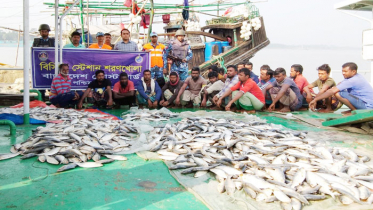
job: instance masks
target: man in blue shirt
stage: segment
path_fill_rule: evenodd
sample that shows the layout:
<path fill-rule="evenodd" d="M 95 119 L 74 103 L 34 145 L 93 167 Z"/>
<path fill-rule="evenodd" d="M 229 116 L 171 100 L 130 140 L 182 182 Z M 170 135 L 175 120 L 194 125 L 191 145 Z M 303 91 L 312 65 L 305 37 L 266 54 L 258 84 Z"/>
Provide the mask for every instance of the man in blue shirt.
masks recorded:
<path fill-rule="evenodd" d="M 130 31 L 127 29 L 122 29 L 121 33 L 122 41 L 117 43 L 114 47 L 113 51 L 114 50 L 125 51 L 139 51 L 136 43 L 130 40 Z"/>
<path fill-rule="evenodd" d="M 272 99 L 270 94 L 268 90 L 265 90 L 267 86 L 273 84 L 276 80 L 273 76 L 274 72 L 273 69 L 272 71 L 268 65 L 263 65 L 260 69 L 260 80 L 258 84 L 259 88 L 261 89 L 265 97 L 266 107 L 269 107 L 272 103 Z"/>
<path fill-rule="evenodd" d="M 76 49 L 80 48 L 82 49 L 86 48 L 84 45 L 80 44 L 80 40 L 81 36 L 80 33 L 75 31 L 71 35 L 71 41 L 72 43 L 67 44 L 63 47 L 66 48 L 74 48 Z"/>
<path fill-rule="evenodd" d="M 251 62 L 247 62 L 244 66 L 244 67 L 249 69 L 250 71 L 250 78 L 256 82 L 257 83 L 259 83 L 259 78 L 253 71 L 253 64 Z"/>
<path fill-rule="evenodd" d="M 342 67 L 342 73 L 345 79 L 336 86 L 328 90 L 323 94 L 318 96 L 310 102 L 309 106 L 314 112 L 317 101 L 327 98 L 332 97 L 330 96 L 335 95 L 339 101 L 351 109 L 348 111 L 342 113 L 350 116 L 352 110 L 361 109 L 373 109 L 373 88 L 368 82 L 363 75 L 357 73 L 358 66 L 354 63 L 350 62 L 346 63 Z"/>
<path fill-rule="evenodd" d="M 162 95 L 162 90 L 159 86 L 157 82 L 155 80 L 151 79 L 151 74 L 150 70 L 144 70 L 143 74 L 143 78 L 138 82 L 136 86 L 138 93 L 137 92 L 137 97 L 140 109 L 143 105 L 147 105 L 149 109 L 150 108 L 157 108 Z"/>

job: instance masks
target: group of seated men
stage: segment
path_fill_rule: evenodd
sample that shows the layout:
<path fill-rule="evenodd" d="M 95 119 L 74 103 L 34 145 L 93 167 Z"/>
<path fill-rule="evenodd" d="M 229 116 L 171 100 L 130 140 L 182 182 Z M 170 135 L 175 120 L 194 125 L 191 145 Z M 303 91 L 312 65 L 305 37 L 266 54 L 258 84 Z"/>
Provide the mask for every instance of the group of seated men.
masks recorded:
<path fill-rule="evenodd" d="M 66 107 L 70 105 L 77 105 L 77 109 L 82 107 L 84 99 L 98 107 L 103 106 L 111 108 L 115 102 L 115 107 L 122 105 L 136 106 L 152 108 L 167 107 L 191 107 L 196 106 L 207 107 L 216 110 L 234 111 L 240 109 L 252 112 L 262 110 L 272 111 L 277 110 L 284 112 L 295 111 L 310 108 L 314 111 L 325 112 L 334 112 L 344 104 L 351 109 L 345 113 L 358 109 L 373 109 L 373 89 L 363 76 L 357 73 L 357 65 L 353 63 L 347 63 L 342 66 L 342 73 L 345 79 L 337 85 L 330 76 L 331 68 L 326 63 L 317 68 L 319 78 L 310 85 L 303 75 L 303 67 L 298 64 L 291 66 L 290 77 L 287 77 L 285 68 L 278 68 L 274 71 L 267 65 L 263 65 L 260 69 L 260 78 L 252 72 L 253 64 L 249 62 L 226 66 L 226 70 L 220 70 L 215 66 L 211 66 L 207 75 L 208 81 L 203 78 L 198 67 L 192 68 L 191 74 L 185 81 L 181 80 L 177 72 L 170 72 L 166 83 L 160 84 L 152 78 L 150 70 L 143 71 L 143 76 L 137 84 L 129 80 L 126 73 L 120 73 L 120 81 L 114 84 L 113 90 L 111 80 L 105 78 L 105 72 L 101 70 L 95 72 L 96 79 L 90 83 L 85 91 L 70 91 L 71 80 L 68 74 L 69 68 L 66 63 L 59 66 L 60 74 L 54 78 L 51 87 L 50 102 L 59 107 Z M 314 93 L 313 88 L 318 87 L 318 94 Z"/>

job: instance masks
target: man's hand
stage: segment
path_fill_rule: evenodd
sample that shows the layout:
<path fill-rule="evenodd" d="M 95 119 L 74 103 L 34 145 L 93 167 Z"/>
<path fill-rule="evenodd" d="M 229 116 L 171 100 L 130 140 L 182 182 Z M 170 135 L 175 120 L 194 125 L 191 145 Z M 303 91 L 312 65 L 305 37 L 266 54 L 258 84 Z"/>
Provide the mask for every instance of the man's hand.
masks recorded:
<path fill-rule="evenodd" d="M 216 105 L 219 99 L 217 96 L 214 96 L 212 100 L 215 105 Z"/>
<path fill-rule="evenodd" d="M 306 99 L 306 100 L 308 104 L 313 100 L 311 96 L 307 96 Z"/>
<path fill-rule="evenodd" d="M 161 105 L 164 107 L 167 107 L 169 105 L 168 101 L 164 101 Z"/>
<path fill-rule="evenodd" d="M 74 100 L 79 100 L 79 98 L 80 98 L 78 93 L 76 92 L 75 91 L 75 95 L 73 99 Z"/>
<path fill-rule="evenodd" d="M 222 101 L 223 100 L 219 99 L 216 104 L 218 108 L 219 107 L 220 107 L 222 103 Z"/>
<path fill-rule="evenodd" d="M 233 104 L 229 103 L 228 103 L 225 108 L 226 111 L 230 111 L 231 105 Z"/>
<path fill-rule="evenodd" d="M 151 100 L 149 99 L 147 100 L 148 104 L 148 108 L 152 108 L 153 106 L 153 104 Z"/>
<path fill-rule="evenodd" d="M 163 99 L 158 103 L 163 106 L 163 104 L 165 101 Z"/>
<path fill-rule="evenodd" d="M 182 59 L 182 62 L 186 63 L 188 61 L 186 59 Z"/>
<path fill-rule="evenodd" d="M 77 105 L 77 108 L 80 109 L 82 108 L 82 103 L 83 105 L 82 101 L 79 101 Z"/>
<path fill-rule="evenodd" d="M 179 106 L 180 104 L 180 100 L 178 96 L 176 100 L 175 99 L 175 104 Z"/>
<path fill-rule="evenodd" d="M 273 103 L 268 107 L 268 111 L 274 111 L 275 107 L 275 104 Z"/>
<path fill-rule="evenodd" d="M 317 101 L 313 100 L 309 103 L 309 108 L 313 111 L 315 111 Z"/>
<path fill-rule="evenodd" d="M 158 105 L 158 101 L 154 101 L 153 104 L 153 108 L 157 109 Z"/>
<path fill-rule="evenodd" d="M 206 107 L 207 100 L 206 102 L 205 98 L 203 101 L 202 99 L 201 106 L 202 107 Z"/>
<path fill-rule="evenodd" d="M 107 103 L 107 106 L 112 106 L 113 104 L 113 100 L 111 99 L 109 99 Z"/>

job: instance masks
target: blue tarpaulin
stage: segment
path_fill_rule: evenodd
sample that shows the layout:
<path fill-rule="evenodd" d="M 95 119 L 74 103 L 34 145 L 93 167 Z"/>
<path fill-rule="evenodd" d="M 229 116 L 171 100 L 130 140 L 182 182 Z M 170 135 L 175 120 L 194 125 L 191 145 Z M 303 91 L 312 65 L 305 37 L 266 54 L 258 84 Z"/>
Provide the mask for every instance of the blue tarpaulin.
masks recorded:
<path fill-rule="evenodd" d="M 13 122 L 17 125 L 19 125 L 23 124 L 24 118 L 23 120 L 23 116 L 12 114 L 2 113 L 4 114 L 0 114 L 0 120 L 9 120 Z M 44 124 L 47 122 L 45 121 L 39 120 L 32 118 L 30 118 L 30 124 Z"/>

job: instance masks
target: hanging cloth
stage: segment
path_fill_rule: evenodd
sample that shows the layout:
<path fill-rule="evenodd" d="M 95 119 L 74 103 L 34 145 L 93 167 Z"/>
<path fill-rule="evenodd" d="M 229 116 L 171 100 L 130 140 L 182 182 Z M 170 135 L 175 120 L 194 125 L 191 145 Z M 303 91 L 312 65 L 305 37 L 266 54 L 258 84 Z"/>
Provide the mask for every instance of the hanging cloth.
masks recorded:
<path fill-rule="evenodd" d="M 182 13 L 183 18 L 184 20 L 188 20 L 189 18 L 189 4 L 188 0 L 184 0 L 184 7 Z"/>
<path fill-rule="evenodd" d="M 124 2 L 124 6 L 129 7 L 129 9 L 132 5 L 132 0 L 125 0 Z"/>

